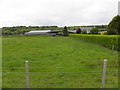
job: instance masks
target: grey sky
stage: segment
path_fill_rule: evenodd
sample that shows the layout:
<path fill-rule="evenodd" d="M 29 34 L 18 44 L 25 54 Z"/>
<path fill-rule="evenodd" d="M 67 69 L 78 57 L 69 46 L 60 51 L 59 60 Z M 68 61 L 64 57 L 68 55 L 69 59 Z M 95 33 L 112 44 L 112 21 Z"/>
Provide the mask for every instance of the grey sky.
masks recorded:
<path fill-rule="evenodd" d="M 118 1 L 120 0 L 0 0 L 0 27 L 7 26 L 18 26 L 22 25 L 31 26 L 51 25 L 66 26 L 64 25 L 71 26 L 83 25 L 100 24 L 108 24 L 112 18 L 118 14 Z"/>

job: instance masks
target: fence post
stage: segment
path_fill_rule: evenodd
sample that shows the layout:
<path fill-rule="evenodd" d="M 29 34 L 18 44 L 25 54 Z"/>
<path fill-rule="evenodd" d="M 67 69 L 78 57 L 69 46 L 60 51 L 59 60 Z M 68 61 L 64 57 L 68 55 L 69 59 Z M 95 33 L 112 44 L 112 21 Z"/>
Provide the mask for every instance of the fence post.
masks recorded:
<path fill-rule="evenodd" d="M 29 68 L 28 61 L 25 61 L 26 73 L 26 86 L 27 90 L 29 90 Z"/>
<path fill-rule="evenodd" d="M 114 55 L 115 45 L 112 46 L 113 53 Z"/>
<path fill-rule="evenodd" d="M 103 69 L 102 82 L 102 90 L 104 90 L 105 84 L 106 72 L 107 64 L 107 60 L 105 58 L 104 63 Z"/>
<path fill-rule="evenodd" d="M 101 42 L 100 47 L 102 47 L 102 43 Z"/>

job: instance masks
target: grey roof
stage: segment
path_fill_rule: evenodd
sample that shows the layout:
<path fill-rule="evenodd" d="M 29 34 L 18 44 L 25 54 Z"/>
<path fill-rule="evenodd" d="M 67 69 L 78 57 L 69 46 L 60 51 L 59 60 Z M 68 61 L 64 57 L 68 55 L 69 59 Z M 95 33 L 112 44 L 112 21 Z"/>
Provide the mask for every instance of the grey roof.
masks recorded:
<path fill-rule="evenodd" d="M 40 33 L 38 32 L 43 33 L 50 32 L 52 30 L 33 30 L 35 31 L 31 31 L 29 32 L 34 33 L 35 32 L 36 34 L 36 32 Z"/>
<path fill-rule="evenodd" d="M 51 32 L 51 30 L 33 30 L 35 31 L 30 31 L 25 33 L 25 35 L 30 35 L 35 34 L 33 35 L 45 34 Z"/>

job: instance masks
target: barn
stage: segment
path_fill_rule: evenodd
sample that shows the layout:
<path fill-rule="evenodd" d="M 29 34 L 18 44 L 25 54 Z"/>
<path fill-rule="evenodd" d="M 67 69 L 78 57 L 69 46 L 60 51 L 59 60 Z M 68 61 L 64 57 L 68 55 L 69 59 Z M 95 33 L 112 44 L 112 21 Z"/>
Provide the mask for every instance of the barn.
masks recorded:
<path fill-rule="evenodd" d="M 28 36 L 57 36 L 55 35 L 61 36 L 60 32 L 61 34 L 61 31 L 59 30 L 34 30 L 32 31 L 27 32 L 23 35 Z M 68 30 L 68 33 L 71 34 L 75 34 L 76 32 L 76 30 Z"/>
<path fill-rule="evenodd" d="M 33 30 L 35 31 L 30 31 L 25 33 L 25 35 L 30 36 L 43 35 L 50 35 L 51 30 Z"/>

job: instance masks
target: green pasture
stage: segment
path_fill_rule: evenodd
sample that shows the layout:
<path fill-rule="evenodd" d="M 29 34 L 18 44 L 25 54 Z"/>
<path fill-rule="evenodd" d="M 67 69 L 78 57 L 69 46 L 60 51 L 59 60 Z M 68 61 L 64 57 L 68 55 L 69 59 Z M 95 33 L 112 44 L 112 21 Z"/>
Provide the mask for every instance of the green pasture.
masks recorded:
<path fill-rule="evenodd" d="M 107 59 L 107 72 L 106 77 L 105 88 L 118 88 L 118 53 L 116 50 L 113 54 L 113 51 L 109 49 L 90 43 L 85 42 L 74 38 L 68 37 L 53 37 L 33 36 L 27 37 L 3 37 L 2 40 L 2 51 L 3 81 L 3 88 L 25 88 L 26 83 L 25 74 L 25 61 L 28 60 L 29 62 L 29 70 L 30 88 L 101 88 L 102 82 L 102 76 L 104 59 Z"/>
<path fill-rule="evenodd" d="M 0 88 L 2 88 L 2 38 L 0 36 Z"/>

